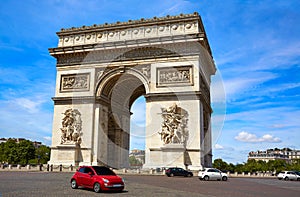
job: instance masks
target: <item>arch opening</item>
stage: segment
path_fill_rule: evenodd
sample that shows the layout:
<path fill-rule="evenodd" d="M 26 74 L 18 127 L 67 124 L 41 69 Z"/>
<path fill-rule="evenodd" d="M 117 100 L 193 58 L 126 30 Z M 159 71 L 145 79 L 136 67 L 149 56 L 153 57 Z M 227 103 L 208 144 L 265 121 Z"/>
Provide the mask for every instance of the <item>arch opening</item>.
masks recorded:
<path fill-rule="evenodd" d="M 131 123 L 130 123 L 132 112 L 130 111 L 135 100 L 140 97 L 146 94 L 145 87 L 143 83 L 138 77 L 128 73 L 124 72 L 125 73 L 117 73 L 112 77 L 108 80 L 103 80 L 106 84 L 100 84 L 102 89 L 98 91 L 103 99 L 104 96 L 107 104 L 102 104 L 102 107 L 105 107 L 107 111 L 107 123 L 106 127 L 99 128 L 102 129 L 106 136 L 105 139 L 108 140 L 102 144 L 108 144 L 105 148 L 107 153 L 104 157 L 98 159 L 101 163 L 110 167 L 116 168 L 120 168 L 129 167 L 130 134 Z M 104 120 L 99 119 L 99 125 L 105 125 Z M 99 138 L 100 144 L 102 139 Z"/>

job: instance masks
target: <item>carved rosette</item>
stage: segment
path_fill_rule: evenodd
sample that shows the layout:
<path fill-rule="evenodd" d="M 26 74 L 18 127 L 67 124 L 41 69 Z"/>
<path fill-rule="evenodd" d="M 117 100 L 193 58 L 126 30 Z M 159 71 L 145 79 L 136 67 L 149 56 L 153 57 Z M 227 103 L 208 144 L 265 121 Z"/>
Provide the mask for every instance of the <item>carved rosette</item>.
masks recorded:
<path fill-rule="evenodd" d="M 61 144 L 79 144 L 81 143 L 82 127 L 81 113 L 76 109 L 68 109 L 62 114 L 64 114 L 64 118 L 62 120 L 62 128 L 60 128 L 61 132 Z"/>
<path fill-rule="evenodd" d="M 179 107 L 175 104 L 174 104 L 168 108 L 161 108 L 163 121 L 162 124 L 162 130 L 157 133 L 159 133 L 164 144 L 183 144 L 185 145 L 188 138 L 189 134 L 187 127 L 188 117 L 188 112 L 185 110 Z"/>

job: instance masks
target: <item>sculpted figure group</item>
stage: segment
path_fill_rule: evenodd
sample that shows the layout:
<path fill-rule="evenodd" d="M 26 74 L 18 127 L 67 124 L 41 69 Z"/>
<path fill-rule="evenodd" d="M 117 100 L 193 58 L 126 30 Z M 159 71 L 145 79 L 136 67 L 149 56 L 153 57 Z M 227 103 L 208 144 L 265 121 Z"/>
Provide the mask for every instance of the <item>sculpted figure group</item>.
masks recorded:
<path fill-rule="evenodd" d="M 82 128 L 81 113 L 76 109 L 69 109 L 64 112 L 65 117 L 63 118 L 61 131 L 62 133 L 61 140 L 61 144 L 80 144 L 81 142 L 81 132 Z"/>
<path fill-rule="evenodd" d="M 175 104 L 174 103 L 171 107 L 167 108 L 162 108 L 161 107 L 163 120 L 162 125 L 162 131 L 158 132 L 161 136 L 161 140 L 166 144 L 185 144 L 188 138 L 188 131 L 187 127 L 188 115 L 187 111 L 179 107 Z"/>

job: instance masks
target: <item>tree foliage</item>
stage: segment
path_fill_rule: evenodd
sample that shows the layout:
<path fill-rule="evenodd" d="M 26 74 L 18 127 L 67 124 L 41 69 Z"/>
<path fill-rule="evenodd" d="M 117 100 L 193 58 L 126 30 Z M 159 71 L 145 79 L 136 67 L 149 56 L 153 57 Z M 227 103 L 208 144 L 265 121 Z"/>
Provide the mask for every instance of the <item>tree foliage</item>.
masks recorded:
<path fill-rule="evenodd" d="M 267 162 L 260 160 L 261 161 L 252 160 L 248 160 L 246 163 L 233 165 L 232 163 L 228 164 L 224 161 L 221 159 L 215 159 L 213 163 L 213 167 L 219 169 L 223 171 L 238 172 L 238 173 L 245 172 L 255 173 L 256 172 L 268 172 L 266 171 L 277 173 L 284 170 L 293 170 L 300 171 L 300 159 L 295 160 L 294 159 L 292 163 L 288 163 L 283 160 L 271 160 Z"/>
<path fill-rule="evenodd" d="M 143 163 L 139 160 L 135 158 L 137 157 L 133 156 L 130 156 L 129 159 L 129 164 L 132 166 L 141 166 L 142 164 Z"/>
<path fill-rule="evenodd" d="M 1 143 L 0 146 L 0 163 L 16 164 L 20 164 L 23 165 L 31 163 L 35 164 L 40 163 L 45 163 L 49 160 L 50 154 L 50 148 L 43 145 L 38 148 L 35 148 L 32 142 L 28 140 L 23 140 L 18 143 L 13 139 L 8 139 L 7 142 Z"/>

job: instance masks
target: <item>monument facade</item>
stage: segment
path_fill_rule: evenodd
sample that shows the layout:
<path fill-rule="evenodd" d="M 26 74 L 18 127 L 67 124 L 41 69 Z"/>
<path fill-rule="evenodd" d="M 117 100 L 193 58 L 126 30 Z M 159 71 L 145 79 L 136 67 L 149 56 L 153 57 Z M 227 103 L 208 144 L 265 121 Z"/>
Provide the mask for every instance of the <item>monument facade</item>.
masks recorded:
<path fill-rule="evenodd" d="M 174 16 L 158 17 L 99 25 L 74 27 L 56 32 L 59 38 L 58 47 L 49 49 L 50 54 L 57 59 L 56 93 L 53 98 L 54 104 L 54 110 L 51 155 L 50 164 L 77 165 L 104 165 L 116 168 L 128 168 L 131 106 L 138 97 L 144 96 L 146 101 L 145 168 L 167 167 L 174 166 L 196 169 L 212 165 L 211 124 L 210 85 L 212 76 L 216 71 L 210 48 L 201 18 L 197 13 Z"/>

